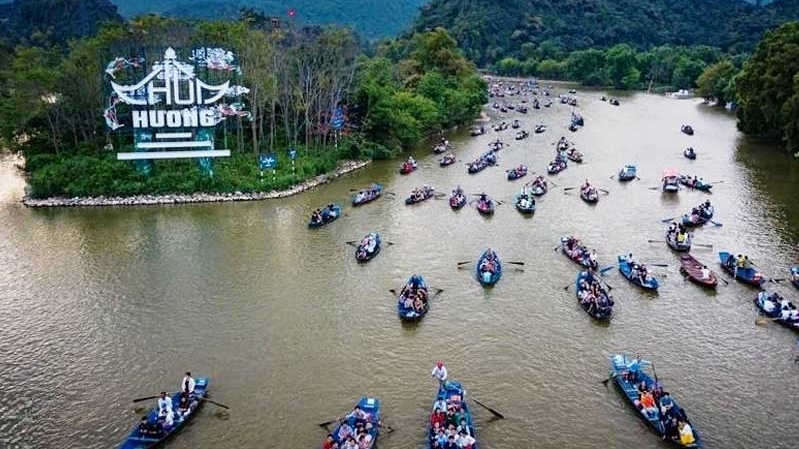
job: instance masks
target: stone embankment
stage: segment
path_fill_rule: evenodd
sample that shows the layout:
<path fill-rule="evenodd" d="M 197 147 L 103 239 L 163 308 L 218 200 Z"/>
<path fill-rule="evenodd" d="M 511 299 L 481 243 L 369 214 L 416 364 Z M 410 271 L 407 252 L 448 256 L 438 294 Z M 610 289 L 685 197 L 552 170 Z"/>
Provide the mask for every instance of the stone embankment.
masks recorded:
<path fill-rule="evenodd" d="M 315 177 L 286 190 L 263 192 L 204 193 L 160 195 L 140 195 L 128 197 L 75 197 L 71 198 L 59 197 L 37 199 L 25 197 L 21 202 L 30 207 L 80 207 L 103 206 L 126 206 L 220 202 L 245 201 L 256 201 L 289 197 L 329 182 L 341 176 L 369 165 L 370 161 L 345 161 L 335 171 Z"/>

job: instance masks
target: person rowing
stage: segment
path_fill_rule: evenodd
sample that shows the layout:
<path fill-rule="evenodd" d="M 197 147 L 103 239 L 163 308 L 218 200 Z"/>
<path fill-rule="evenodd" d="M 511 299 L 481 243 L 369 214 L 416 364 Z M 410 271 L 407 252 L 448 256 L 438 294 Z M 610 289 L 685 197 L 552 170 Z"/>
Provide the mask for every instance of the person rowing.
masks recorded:
<path fill-rule="evenodd" d="M 448 372 L 442 361 L 438 361 L 433 369 L 431 373 L 431 377 L 434 377 L 440 381 L 438 382 L 443 382 L 447 380 L 448 376 Z"/>

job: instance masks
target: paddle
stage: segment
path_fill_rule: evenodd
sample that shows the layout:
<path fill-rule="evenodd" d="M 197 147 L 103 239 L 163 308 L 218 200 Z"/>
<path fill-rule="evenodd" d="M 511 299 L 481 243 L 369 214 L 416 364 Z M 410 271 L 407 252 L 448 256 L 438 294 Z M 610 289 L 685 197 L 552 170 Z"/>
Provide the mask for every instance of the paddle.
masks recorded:
<path fill-rule="evenodd" d="M 662 188 L 659 186 L 655 187 L 650 187 L 649 190 L 657 190 Z"/>
<path fill-rule="evenodd" d="M 476 261 L 461 261 L 463 262 L 459 262 L 456 264 L 459 268 L 460 266 L 468 264 L 473 263 Z"/>
<path fill-rule="evenodd" d="M 471 399 L 476 403 L 487 410 L 495 416 L 500 419 L 504 419 L 505 417 L 504 415 L 493 409 L 484 404 L 476 398 L 472 396 Z"/>
<path fill-rule="evenodd" d="M 356 246 L 357 246 L 359 242 L 357 241 L 348 241 L 344 243 L 346 244 Z"/>
<path fill-rule="evenodd" d="M 659 243 L 663 242 L 661 240 L 657 240 L 649 239 L 648 242 L 651 243 Z"/>
<path fill-rule="evenodd" d="M 609 179 L 613 179 L 616 175 L 615 173 L 609 177 Z"/>
<path fill-rule="evenodd" d="M 339 418 L 334 418 L 334 419 L 320 423 L 318 425 L 325 428 L 329 425 L 333 423 L 342 420 Z"/>
<path fill-rule="evenodd" d="M 200 396 L 202 397 L 199 397 L 200 400 L 208 402 L 228 410 L 231 408 L 225 405 L 214 401 L 208 398 L 204 397 Z"/>
<path fill-rule="evenodd" d="M 562 189 L 565 191 L 563 192 L 571 190 L 578 188 L 576 187 L 569 187 Z"/>
<path fill-rule="evenodd" d="M 604 385 L 607 386 L 608 382 L 616 378 L 617 376 L 616 372 L 613 372 L 610 376 L 602 381 L 600 382 Z"/>
<path fill-rule="evenodd" d="M 775 283 L 777 283 L 788 280 L 786 279 L 788 278 L 772 278 L 768 280 Z"/>
<path fill-rule="evenodd" d="M 676 217 L 672 217 L 670 218 L 662 219 L 661 222 L 663 223 L 667 223 L 672 221 L 675 220 Z"/>
<path fill-rule="evenodd" d="M 647 264 L 650 266 L 663 267 L 667 267 L 670 265 L 666 264 L 662 264 L 652 263 Z"/>
<path fill-rule="evenodd" d="M 150 396 L 139 398 L 133 399 L 132 402 L 134 403 L 143 401 L 148 400 L 155 399 L 160 397 L 160 393 L 159 395 Z"/>
<path fill-rule="evenodd" d="M 604 189 L 596 189 L 599 191 L 607 195 L 611 194 L 610 193 L 610 192 Z"/>
<path fill-rule="evenodd" d="M 715 226 L 718 227 L 724 226 L 723 225 L 722 223 L 716 222 L 711 219 L 710 220 L 707 220 Z"/>
<path fill-rule="evenodd" d="M 522 265 L 522 266 L 526 264 L 524 262 L 520 262 L 510 261 L 512 262 L 507 262 L 505 263 L 516 265 Z"/>
<path fill-rule="evenodd" d="M 610 266 L 608 267 L 602 268 L 600 271 L 600 275 L 604 275 L 606 272 L 611 270 L 617 267 L 613 266 Z"/>
<path fill-rule="evenodd" d="M 713 248 L 713 245 L 711 244 L 707 244 L 693 243 L 694 246 L 704 247 L 709 248 Z"/>

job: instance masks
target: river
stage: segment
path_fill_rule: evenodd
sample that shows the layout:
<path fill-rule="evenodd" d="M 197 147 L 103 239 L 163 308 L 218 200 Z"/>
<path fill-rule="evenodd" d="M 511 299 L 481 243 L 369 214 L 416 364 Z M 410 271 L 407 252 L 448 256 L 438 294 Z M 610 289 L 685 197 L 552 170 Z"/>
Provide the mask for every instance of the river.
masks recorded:
<path fill-rule="evenodd" d="M 600 92 L 578 93 L 586 126 L 574 134 L 566 130 L 570 109 L 560 104 L 524 115 L 489 112 L 495 122 L 519 117 L 528 131 L 538 122 L 550 124 L 549 131 L 515 142 L 511 128 L 500 135 L 512 144 L 499 153 L 499 167 L 468 176 L 464 163 L 482 153 L 495 133 L 476 138 L 455 134 L 459 164 L 440 169 L 428 146 L 416 153 L 422 168 L 406 177 L 397 174 L 398 161 L 379 162 L 311 192 L 278 201 L 123 208 L 29 210 L 4 193 L 0 210 L 0 448 L 110 448 L 120 443 L 138 419 L 131 399 L 178 388 L 183 371 L 211 375 L 211 398 L 232 408 L 226 417 L 211 403 L 166 448 L 317 448 L 326 433 L 317 424 L 346 412 L 362 394 L 380 397 L 385 420 L 395 431 L 380 438 L 381 449 L 418 448 L 424 445 L 428 411 L 437 387 L 429 372 L 440 359 L 476 398 L 507 416 L 496 419 L 473 404 L 478 436 L 483 448 L 660 448 L 666 445 L 647 429 L 612 386 L 604 387 L 610 353 L 639 354 L 655 362 L 659 379 L 685 407 L 709 448 L 791 448 L 799 435 L 799 403 L 793 399 L 799 365 L 794 364 L 796 334 L 775 324 L 755 326 L 754 289 L 731 282 L 710 293 L 682 280 L 677 256 L 660 242 L 665 218 L 678 216 L 709 196 L 685 190 L 672 197 L 648 188 L 658 185 L 661 171 L 669 167 L 723 182 L 714 187 L 715 220 L 724 226 L 698 229 L 694 242 L 713 245 L 713 250 L 695 248 L 692 254 L 718 271 L 717 250 L 748 254 L 768 277 L 785 278 L 792 263 L 799 261 L 798 165 L 771 146 L 747 141 L 736 131 L 734 117 L 692 101 L 642 94 L 622 97 L 620 108 L 599 101 Z M 617 254 L 632 251 L 640 261 L 669 264 L 654 273 L 665 277 L 658 295 L 643 294 L 613 270 L 606 276 L 617 305 L 611 325 L 596 325 L 577 304 L 571 287 L 578 267 L 555 250 L 560 236 L 575 233 L 599 253 L 601 266 L 613 265 Z M 510 201 L 521 185 L 505 180 L 505 169 L 522 162 L 543 173 L 561 134 L 576 142 L 587 160 L 552 178 L 560 185 L 542 198 L 532 219 L 517 214 Z M 506 203 L 488 220 L 469 207 L 454 213 L 442 199 L 407 207 L 402 200 L 412 188 L 425 183 L 447 192 L 460 183 L 468 193 L 484 191 Z M 400 324 L 390 289 L 399 287 L 415 271 L 444 292 L 433 300 L 429 315 L 415 326 Z M 395 193 L 358 209 L 346 208 L 346 217 L 319 230 L 305 227 L 311 209 L 330 202 L 346 203 L 350 190 L 378 180 Z M 524 271 L 509 269 L 495 288 L 482 289 L 470 270 L 456 270 L 456 262 L 473 260 L 490 245 L 507 261 L 524 261 Z M 347 243 L 373 230 L 394 243 L 368 264 L 357 264 Z M 587 179 L 610 193 L 592 207 L 564 190 Z M 641 180 L 622 185 L 609 177 L 625 163 L 637 163 Z M 4 189 L 20 187 L 7 163 L 2 174 Z M 790 285 L 768 283 L 791 299 L 799 297 Z M 689 144 L 699 151 L 697 161 L 688 161 L 680 153 Z M 697 132 L 690 138 L 679 131 L 682 123 L 691 123 Z"/>

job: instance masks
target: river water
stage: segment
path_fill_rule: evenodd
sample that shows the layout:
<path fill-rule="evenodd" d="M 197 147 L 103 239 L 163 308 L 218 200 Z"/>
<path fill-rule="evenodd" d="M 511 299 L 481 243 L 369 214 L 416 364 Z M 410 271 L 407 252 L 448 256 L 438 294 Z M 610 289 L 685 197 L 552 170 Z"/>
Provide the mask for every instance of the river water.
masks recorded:
<path fill-rule="evenodd" d="M 420 448 L 424 443 L 428 410 L 437 388 L 429 373 L 437 359 L 478 399 L 507 416 L 503 421 L 474 406 L 478 435 L 484 448 L 665 448 L 611 387 L 604 387 L 610 353 L 637 353 L 655 362 L 660 380 L 685 407 L 710 448 L 788 448 L 799 435 L 799 403 L 793 400 L 799 366 L 793 363 L 796 334 L 776 325 L 756 326 L 752 288 L 732 283 L 710 293 L 682 280 L 677 256 L 658 242 L 664 229 L 661 219 L 680 215 L 708 196 L 685 190 L 671 197 L 654 190 L 663 169 L 673 168 L 720 182 L 711 197 L 721 226 L 697 230 L 695 242 L 714 245 L 713 250 L 694 248 L 693 255 L 717 269 L 716 251 L 746 252 L 769 277 L 784 278 L 799 255 L 799 204 L 794 193 L 799 177 L 797 165 L 771 146 L 745 141 L 735 129 L 734 117 L 698 104 L 642 94 L 622 98 L 620 107 L 609 106 L 595 93 L 579 94 L 586 127 L 573 134 L 566 131 L 570 109 L 559 104 L 526 115 L 489 113 L 495 121 L 519 116 L 528 130 L 541 121 L 550 125 L 549 131 L 515 142 L 512 128 L 499 135 L 512 145 L 500 152 L 500 167 L 469 176 L 463 163 L 476 157 L 495 136 L 451 136 L 462 162 L 440 169 L 428 147 L 416 153 L 422 168 L 407 177 L 397 174 L 398 161 L 381 162 L 306 194 L 271 202 L 124 208 L 30 210 L 3 194 L 0 227 L 0 448 L 109 448 L 120 443 L 138 419 L 131 399 L 178 388 L 183 371 L 211 375 L 211 398 L 232 408 L 226 417 L 209 403 L 167 448 L 316 448 L 326 433 L 316 424 L 346 412 L 362 394 L 381 398 L 385 421 L 396 431 L 380 438 L 381 448 Z M 612 270 L 607 277 L 616 301 L 616 314 L 609 326 L 594 323 L 577 304 L 571 287 L 578 267 L 554 250 L 561 235 L 575 233 L 599 253 L 601 266 L 613 265 L 617 254 L 632 251 L 639 260 L 670 265 L 655 272 L 664 277 L 658 296 L 643 294 Z M 532 219 L 520 216 L 509 203 L 521 184 L 506 181 L 504 170 L 522 162 L 541 173 L 554 155 L 552 143 L 563 134 L 574 141 L 587 159 L 553 178 L 560 187 L 543 196 Z M 454 213 L 442 199 L 407 207 L 402 200 L 411 189 L 427 183 L 446 193 L 458 184 L 474 194 L 483 190 L 506 203 L 488 220 L 469 207 Z M 416 271 L 444 292 L 433 300 L 429 315 L 416 326 L 401 325 L 391 293 Z M 350 190 L 378 180 L 397 193 L 358 209 L 346 208 L 346 217 L 312 232 L 305 225 L 309 212 L 322 204 L 347 201 Z M 473 260 L 490 245 L 507 261 L 524 261 L 525 271 L 508 269 L 498 285 L 486 291 L 474 280 L 472 269 L 456 270 L 456 262 Z M 373 230 L 394 243 L 368 264 L 357 264 L 347 243 Z M 561 189 L 576 186 L 587 178 L 610 193 L 591 207 Z M 622 185 L 609 177 L 624 163 L 637 163 L 641 180 Z M 20 187 L 7 163 L 2 172 L 3 191 Z M 680 152 L 689 144 L 698 150 L 698 160 L 689 162 Z M 790 285 L 769 284 L 790 298 L 798 298 Z M 693 138 L 679 132 L 684 122 L 697 129 Z"/>

